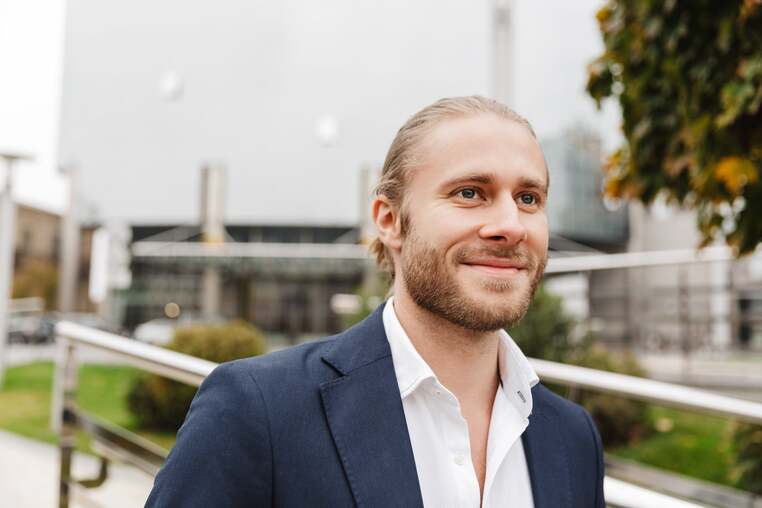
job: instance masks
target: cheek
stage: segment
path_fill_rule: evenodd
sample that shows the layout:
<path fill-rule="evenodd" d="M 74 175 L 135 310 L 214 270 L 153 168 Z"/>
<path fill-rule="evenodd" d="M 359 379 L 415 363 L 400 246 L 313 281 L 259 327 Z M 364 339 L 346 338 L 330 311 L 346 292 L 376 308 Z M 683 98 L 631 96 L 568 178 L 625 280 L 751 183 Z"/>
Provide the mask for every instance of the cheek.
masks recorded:
<path fill-rule="evenodd" d="M 474 235 L 478 231 L 480 223 L 477 216 L 467 210 L 446 206 L 432 206 L 428 208 L 421 208 L 414 220 L 416 228 L 431 241 L 441 248 L 447 248 L 453 244 L 460 242 Z"/>
<path fill-rule="evenodd" d="M 533 248 L 539 251 L 547 251 L 549 240 L 549 232 L 547 218 L 545 214 L 536 214 L 524 223 L 528 233 L 528 238 Z"/>

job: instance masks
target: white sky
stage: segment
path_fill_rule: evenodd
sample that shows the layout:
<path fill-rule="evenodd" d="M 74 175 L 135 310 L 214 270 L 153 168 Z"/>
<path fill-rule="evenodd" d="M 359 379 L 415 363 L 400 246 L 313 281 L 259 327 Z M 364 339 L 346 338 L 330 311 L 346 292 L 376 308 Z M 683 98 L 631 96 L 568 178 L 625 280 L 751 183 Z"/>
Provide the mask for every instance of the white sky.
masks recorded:
<path fill-rule="evenodd" d="M 18 164 L 15 179 L 15 195 L 19 201 L 55 210 L 62 210 L 65 194 L 65 186 L 56 169 L 56 154 L 64 22 L 64 0 L 0 0 L 0 152 L 21 152 L 35 157 L 35 162 Z M 5 167 L 0 170 L 0 179 L 5 180 Z"/>
<path fill-rule="evenodd" d="M 65 0 L 0 0 L 0 151 L 22 152 L 35 156 L 35 162 L 19 164 L 16 180 L 16 196 L 19 201 L 53 210 L 62 210 L 65 202 L 65 185 L 56 168 L 65 7 Z M 603 136 L 606 147 L 610 149 L 619 143 L 618 124 L 618 109 L 611 104 L 601 113 L 595 111 L 594 104 L 584 93 L 585 65 L 602 50 L 594 14 L 601 0 L 545 0 L 541 2 L 518 0 L 515 4 L 514 23 L 516 48 L 515 55 L 514 108 L 530 119 L 541 138 L 554 135 L 571 125 L 581 122 L 595 127 Z M 0 182 L 4 177 L 4 167 L 0 171 Z"/>

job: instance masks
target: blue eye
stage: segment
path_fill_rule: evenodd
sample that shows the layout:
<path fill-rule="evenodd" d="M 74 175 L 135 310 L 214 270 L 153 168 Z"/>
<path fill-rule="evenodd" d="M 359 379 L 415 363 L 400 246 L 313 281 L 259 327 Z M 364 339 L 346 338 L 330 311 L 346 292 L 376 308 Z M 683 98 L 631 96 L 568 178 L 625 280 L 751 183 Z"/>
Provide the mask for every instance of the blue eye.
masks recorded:
<path fill-rule="evenodd" d="M 477 198 L 478 194 L 476 190 L 472 188 L 466 188 L 466 189 L 459 190 L 457 194 L 466 199 L 472 199 Z"/>
<path fill-rule="evenodd" d="M 527 205 L 534 205 L 538 204 L 538 200 L 536 196 L 534 194 L 528 193 L 523 193 L 520 197 L 522 204 Z"/>

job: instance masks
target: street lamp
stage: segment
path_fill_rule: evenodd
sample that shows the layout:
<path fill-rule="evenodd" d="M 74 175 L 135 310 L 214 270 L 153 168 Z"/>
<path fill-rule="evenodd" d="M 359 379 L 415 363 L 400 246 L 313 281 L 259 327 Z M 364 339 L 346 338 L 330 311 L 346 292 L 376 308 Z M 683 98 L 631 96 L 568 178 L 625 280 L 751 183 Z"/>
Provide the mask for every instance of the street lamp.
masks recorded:
<path fill-rule="evenodd" d="M 0 159 L 4 159 L 6 170 L 6 178 L 3 191 L 0 195 L 0 387 L 2 387 L 4 379 L 6 345 L 8 341 L 9 306 L 12 286 L 15 238 L 15 206 L 12 193 L 13 181 L 13 171 L 15 163 L 19 161 L 32 161 L 31 157 L 16 153 L 0 152 Z"/>

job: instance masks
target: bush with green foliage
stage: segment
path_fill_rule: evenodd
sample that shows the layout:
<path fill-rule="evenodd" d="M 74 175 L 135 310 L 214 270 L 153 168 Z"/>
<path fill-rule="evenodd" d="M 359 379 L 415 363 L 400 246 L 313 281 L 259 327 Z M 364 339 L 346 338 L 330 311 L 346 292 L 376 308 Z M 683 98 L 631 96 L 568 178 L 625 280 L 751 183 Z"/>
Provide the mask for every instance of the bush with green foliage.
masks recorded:
<path fill-rule="evenodd" d="M 734 447 L 734 463 L 731 474 L 738 483 L 738 487 L 762 496 L 762 426 L 758 425 L 736 423 L 732 431 Z"/>
<path fill-rule="evenodd" d="M 177 329 L 168 349 L 218 363 L 259 355 L 267 351 L 264 336 L 253 326 L 242 321 L 235 321 L 224 325 L 194 325 Z M 177 430 L 183 422 L 197 388 L 156 375 L 147 375 L 138 379 L 128 394 L 128 406 L 142 428 L 161 430 Z"/>
<path fill-rule="evenodd" d="M 521 349 L 524 354 L 530 357 L 560 362 L 567 361 L 571 355 L 577 351 L 587 349 L 591 340 L 590 336 L 579 337 L 576 331 L 577 324 L 573 318 L 564 312 L 561 298 L 548 292 L 541 284 L 535 294 L 531 305 L 527 313 L 517 325 L 508 330 L 509 334 Z"/>
<path fill-rule="evenodd" d="M 568 397 L 579 403 L 588 410 L 595 421 L 605 447 L 634 443 L 651 431 L 648 421 L 648 408 L 646 403 L 620 396 L 585 390 L 572 390 Z M 627 352 L 614 353 L 599 345 L 594 345 L 583 351 L 579 351 L 570 357 L 567 363 L 598 370 L 613 372 L 632 376 L 643 377 L 645 373 L 631 353 Z"/>

